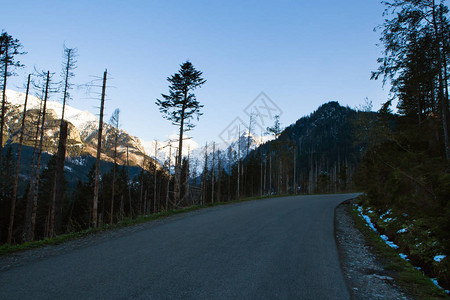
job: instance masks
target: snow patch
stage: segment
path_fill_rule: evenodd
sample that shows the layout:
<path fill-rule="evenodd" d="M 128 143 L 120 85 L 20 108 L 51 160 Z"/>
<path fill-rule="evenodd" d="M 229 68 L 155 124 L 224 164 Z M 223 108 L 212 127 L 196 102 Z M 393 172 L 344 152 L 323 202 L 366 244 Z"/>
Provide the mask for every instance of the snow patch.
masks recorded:
<path fill-rule="evenodd" d="M 434 257 L 434 261 L 436 262 L 440 262 L 447 257 L 445 256 L 447 255 L 437 255 Z"/>
<path fill-rule="evenodd" d="M 408 256 L 402 253 L 399 253 L 399 255 L 402 259 L 407 260 L 409 261 Z"/>
<path fill-rule="evenodd" d="M 361 206 L 358 206 L 357 210 L 358 210 L 360 214 L 364 219 L 370 228 L 376 232 L 377 232 L 377 230 L 374 225 L 371 221 L 370 217 L 369 217 L 365 215 L 364 214 Z"/>
<path fill-rule="evenodd" d="M 388 240 L 390 239 L 385 235 L 384 235 L 379 236 L 384 240 L 387 245 L 394 249 L 398 249 L 400 247 L 394 243 Z"/>
<path fill-rule="evenodd" d="M 98 123 L 98 118 L 93 114 L 88 111 L 82 111 L 67 105 L 65 107 L 65 119 L 74 125 L 80 132 L 87 126 L 92 123 Z M 25 98 L 25 93 L 13 91 L 14 90 L 7 90 L 6 93 L 7 98 L 7 102 L 8 102 L 14 105 L 23 106 Z M 47 109 L 53 111 L 57 118 L 61 118 L 62 112 L 62 104 L 58 102 L 49 100 L 47 103 Z M 40 109 L 41 101 L 38 97 L 31 95 L 28 96 L 27 110 L 32 109 Z"/>

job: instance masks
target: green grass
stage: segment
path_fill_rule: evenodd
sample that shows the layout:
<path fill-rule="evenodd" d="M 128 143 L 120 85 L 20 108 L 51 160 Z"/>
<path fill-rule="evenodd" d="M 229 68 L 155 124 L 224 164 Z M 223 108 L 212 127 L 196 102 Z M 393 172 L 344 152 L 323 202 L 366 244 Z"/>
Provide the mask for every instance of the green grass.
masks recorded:
<path fill-rule="evenodd" d="M 90 228 L 84 231 L 68 233 L 51 238 L 46 238 L 41 240 L 14 245 L 9 245 L 5 244 L 0 247 L 0 256 L 44 246 L 60 244 L 68 241 L 80 238 L 109 230 L 117 229 L 138 224 L 149 222 L 178 214 L 184 213 L 210 207 L 224 205 L 261 199 L 284 197 L 291 196 L 289 195 L 266 195 L 268 196 L 251 197 L 224 202 L 209 203 L 204 205 L 196 205 L 179 209 L 164 211 L 155 214 L 138 216 L 136 219 L 131 219 L 127 218 L 120 222 L 110 225 L 109 224 L 103 225 L 97 228 Z"/>
<path fill-rule="evenodd" d="M 358 212 L 354 205 L 349 206 L 349 211 L 355 223 L 355 225 L 365 237 L 366 240 L 376 254 L 378 254 L 387 270 L 392 271 L 394 277 L 399 285 L 409 294 L 416 299 L 450 299 L 443 291 L 435 286 L 428 277 L 416 269 L 407 261 L 401 258 L 396 250 L 390 247 L 380 238 L 379 234 L 372 230 Z"/>

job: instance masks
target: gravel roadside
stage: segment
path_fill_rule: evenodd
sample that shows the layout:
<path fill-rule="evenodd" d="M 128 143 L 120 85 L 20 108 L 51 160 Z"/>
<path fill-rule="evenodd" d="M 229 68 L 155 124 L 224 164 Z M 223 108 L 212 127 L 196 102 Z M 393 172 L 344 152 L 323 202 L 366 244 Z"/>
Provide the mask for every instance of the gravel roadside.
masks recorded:
<path fill-rule="evenodd" d="M 346 209 L 351 203 L 346 201 L 336 208 L 335 221 L 335 226 L 336 240 L 340 256 L 343 272 L 352 297 L 352 299 L 413 299 L 406 295 L 394 281 L 389 271 L 385 270 L 380 258 L 375 255 L 367 244 L 363 235 L 355 226 L 351 216 Z"/>

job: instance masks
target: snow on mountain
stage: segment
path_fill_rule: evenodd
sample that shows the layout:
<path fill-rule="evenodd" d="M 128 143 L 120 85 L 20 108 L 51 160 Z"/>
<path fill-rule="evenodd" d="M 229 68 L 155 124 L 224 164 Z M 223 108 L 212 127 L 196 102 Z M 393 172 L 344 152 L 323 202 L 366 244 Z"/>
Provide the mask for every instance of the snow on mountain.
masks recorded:
<path fill-rule="evenodd" d="M 82 133 L 87 127 L 96 122 L 98 125 L 98 118 L 93 114 L 88 111 L 82 111 L 67 105 L 65 107 L 65 119 L 71 123 Z M 13 91 L 14 90 L 6 90 L 7 101 L 16 106 L 23 106 L 25 98 L 25 93 Z M 61 118 L 62 112 L 62 104 L 58 102 L 50 100 L 51 101 L 47 101 L 47 110 L 52 112 L 56 118 Z M 27 109 L 39 109 L 41 104 L 41 100 L 37 97 L 29 94 L 28 98 Z"/>
<path fill-rule="evenodd" d="M 155 157 L 155 145 L 157 145 L 157 159 L 160 163 L 164 163 L 168 158 L 171 151 L 171 161 L 172 165 L 175 161 L 175 157 L 178 146 L 178 134 L 173 134 L 169 136 L 168 141 L 155 141 L 157 140 L 149 141 L 145 141 L 141 139 L 140 141 L 147 155 L 151 157 Z M 198 143 L 191 139 L 187 139 L 183 141 L 183 156 L 185 156 L 189 153 L 190 155 L 194 151 L 199 148 Z"/>
<path fill-rule="evenodd" d="M 273 139 L 273 136 L 259 136 L 251 134 L 247 131 L 242 133 L 240 137 L 229 141 L 223 141 L 220 143 L 216 143 L 214 147 L 216 152 L 216 158 L 218 154 L 220 154 L 222 167 L 226 169 L 234 163 L 237 156 L 244 159 L 248 153 L 257 148 L 261 145 Z M 191 155 L 191 160 L 198 163 L 190 165 L 197 166 L 197 170 L 199 173 L 204 166 L 205 149 L 208 153 L 208 161 L 211 168 L 213 145 L 211 142 L 207 145 L 200 147 L 194 150 Z M 217 157 L 215 162 L 217 163 Z"/>
<path fill-rule="evenodd" d="M 157 142 L 157 161 L 162 164 L 166 163 L 170 155 L 171 164 L 175 163 L 176 152 L 178 145 L 178 134 L 171 134 L 166 141 L 145 141 L 139 138 L 131 136 L 123 130 L 119 130 L 119 140 L 121 145 L 129 146 L 131 152 L 136 154 L 141 153 L 151 157 L 155 157 L 155 145 Z M 96 116 L 88 111 L 82 111 L 66 104 L 65 111 L 65 119 L 75 126 L 84 142 L 91 146 L 95 146 L 99 120 Z M 215 144 L 216 151 L 220 151 L 224 157 L 229 153 L 237 153 L 240 147 L 240 157 L 244 158 L 247 153 L 248 146 L 250 146 L 249 151 L 272 139 L 270 136 L 257 136 L 244 131 L 240 137 L 233 140 L 220 142 Z M 205 146 L 201 146 L 195 141 L 191 139 L 186 139 L 183 143 L 183 156 L 190 155 L 190 159 L 194 161 L 204 161 Z M 23 107 L 25 98 L 25 93 L 8 90 L 6 92 L 8 102 L 17 107 Z M 52 114 L 55 119 L 60 118 L 62 113 L 62 104 L 56 101 L 49 100 L 47 103 L 47 111 Z M 41 101 L 37 96 L 29 95 L 28 100 L 27 109 L 40 109 Z M 109 145 L 112 138 L 112 127 L 106 123 L 104 134 L 105 133 L 106 144 Z M 212 155 L 212 142 L 208 143 L 208 160 Z M 125 153 L 126 147 L 124 149 L 120 148 L 119 150 Z M 136 158 L 136 162 L 143 160 Z"/>

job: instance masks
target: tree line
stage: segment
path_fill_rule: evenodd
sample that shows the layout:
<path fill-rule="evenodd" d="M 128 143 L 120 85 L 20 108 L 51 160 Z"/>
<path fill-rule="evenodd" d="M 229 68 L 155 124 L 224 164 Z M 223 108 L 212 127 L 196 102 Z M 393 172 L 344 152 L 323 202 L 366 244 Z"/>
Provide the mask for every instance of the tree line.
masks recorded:
<path fill-rule="evenodd" d="M 286 128 L 282 128 L 279 117 L 275 117 L 273 126 L 266 128 L 265 134 L 273 136 L 271 141 L 256 146 L 252 125 L 243 129 L 233 146 L 221 150 L 214 142 L 204 147 L 203 160 L 190 157 L 190 151 L 183 153 L 183 144 L 186 139 L 186 133 L 193 129 L 201 116 L 203 106 L 196 98 L 195 91 L 206 83 L 201 71 L 197 70 L 189 60 L 181 64 L 178 72 L 168 77 L 169 92 L 155 102 L 163 117 L 177 127 L 179 133 L 176 143 L 169 143 L 169 155 L 162 162 L 157 155 L 163 150 L 156 142 L 153 158 L 144 154 L 138 174 L 132 177 L 130 173 L 130 152 L 127 144 L 120 140 L 120 110 L 116 109 L 108 122 L 104 121 L 103 111 L 107 88 L 108 73 L 105 69 L 99 85 L 100 117 L 94 143 L 96 147 L 95 159 L 91 166 L 83 165 L 89 169 L 85 180 L 79 180 L 73 188 L 68 187 L 66 167 L 67 157 L 67 142 L 70 125 L 64 117 L 66 104 L 71 98 L 77 59 L 77 49 L 65 47 L 60 81 L 49 71 L 36 71 L 28 75 L 23 110 L 14 131 L 5 131 L 5 116 L 8 110 L 5 92 L 8 78 L 14 75 L 13 69 L 24 67 L 16 59 L 22 54 L 20 42 L 4 32 L 2 36 L 0 66 L 3 75 L 2 88 L 2 146 L 0 200 L 1 211 L 0 222 L 0 242 L 10 244 L 36 240 L 74 231 L 83 230 L 148 215 L 194 205 L 206 205 L 249 197 L 305 193 L 324 193 L 353 190 L 354 186 L 353 177 L 359 158 L 356 150 L 361 144 L 354 145 L 354 127 L 349 120 L 356 120 L 359 114 L 334 102 L 325 105 L 309 116 Z M 61 118 L 55 123 L 48 114 L 47 102 L 54 93 L 59 93 L 62 104 Z M 44 131 L 51 126 L 56 126 L 58 143 L 49 159 L 46 152 L 49 142 Z M 25 173 L 20 171 L 22 147 L 30 147 L 32 151 L 31 164 Z M 38 90 L 42 105 L 39 109 L 27 110 L 27 101 L 33 90 Z M 112 159 L 111 163 L 101 162 L 106 150 Z"/>
<path fill-rule="evenodd" d="M 358 169 L 358 185 L 365 190 L 369 206 L 384 210 L 390 209 L 420 225 L 420 228 L 413 228 L 417 237 L 423 230 L 428 238 L 437 239 L 432 246 L 443 250 L 445 254 L 450 254 L 450 152 L 448 115 L 449 111 L 448 72 L 450 57 L 450 22 L 448 17 L 449 10 L 444 1 L 424 0 L 396 0 L 385 4 L 385 22 L 378 28 L 381 32 L 381 41 L 384 48 L 384 56 L 378 59 L 379 67 L 372 75 L 373 80 L 380 78 L 391 84 L 391 97 L 381 108 L 376 119 L 366 123 L 365 132 L 369 146 Z M 412 248 L 408 257 L 428 273 L 439 277 L 440 283 L 447 287 L 450 283 L 448 275 L 448 260 L 438 269 L 431 259 L 432 253 L 415 255 Z M 397 101 L 397 113 L 393 112 L 392 107 Z"/>

